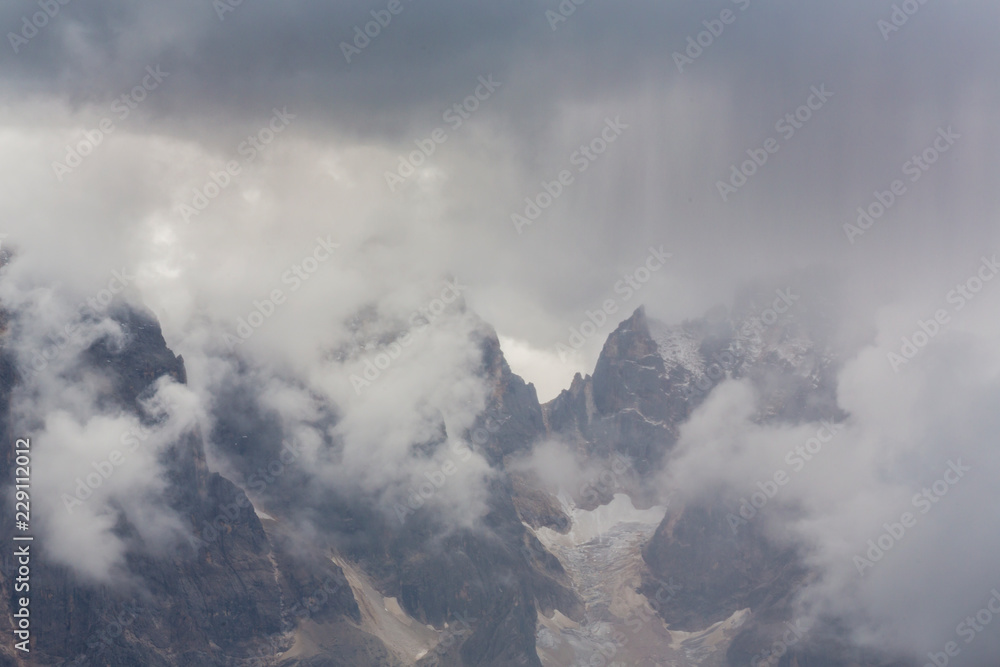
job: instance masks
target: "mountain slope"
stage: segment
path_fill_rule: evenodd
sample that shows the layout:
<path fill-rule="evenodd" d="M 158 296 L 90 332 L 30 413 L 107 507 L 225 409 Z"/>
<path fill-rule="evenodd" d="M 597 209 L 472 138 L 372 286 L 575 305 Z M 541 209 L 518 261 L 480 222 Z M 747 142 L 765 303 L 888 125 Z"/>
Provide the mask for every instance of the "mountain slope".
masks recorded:
<path fill-rule="evenodd" d="M 243 364 L 220 384 L 209 407 L 213 431 L 206 438 L 195 425 L 169 440 L 158 455 L 165 477 L 160 503 L 180 520 L 185 539 L 154 549 L 128 508 L 115 508 L 114 535 L 126 545 L 124 584 L 88 581 L 68 567 L 40 558 L 34 563 L 35 645 L 27 663 L 5 646 L 0 655 L 5 664 L 304 665 L 541 665 L 609 664 L 737 666 L 766 651 L 791 618 L 794 596 L 811 578 L 796 547 L 776 541 L 755 523 L 734 532 L 724 510 L 734 499 L 726 496 L 671 502 L 659 474 L 675 452 L 682 426 L 720 383 L 731 377 L 752 383 L 760 395 L 759 423 L 793 423 L 844 419 L 836 405 L 834 356 L 820 331 L 804 317 L 760 318 L 761 307 L 750 297 L 733 310 L 671 327 L 651 320 L 640 307 L 610 334 L 592 375 L 575 377 L 569 389 L 542 406 L 533 388 L 509 369 L 494 331 L 484 323 L 470 334 L 481 355 L 474 373 L 486 388 L 485 406 L 464 433 L 450 433 L 442 414 L 428 436 L 410 446 L 428 461 L 458 441 L 483 458 L 484 514 L 466 526 L 432 502 L 386 508 L 386 499 L 351 485 L 333 485 L 302 463 L 294 423 L 263 399 L 261 370 Z M 111 311 L 119 332 L 93 341 L 76 364 L 52 370 L 62 382 L 93 388 L 95 403 L 108 415 L 131 415 L 153 431 L 164 423 L 147 406 L 165 385 L 186 383 L 184 362 L 170 352 L 153 317 L 130 307 Z M 834 618 L 776 664 L 821 667 L 891 664 L 886 659 L 852 651 Z M 5 327 L 0 355 L 0 428 L 7 439 L 39 429 L 16 407 L 38 384 L 19 373 L 11 351 L 18 327 Z M 578 487 L 554 493 L 527 464 L 541 442 L 565 442 L 577 460 L 597 474 Z M 331 461 L 344 454 L 337 428 L 344 418 L 341 407 L 321 401 L 311 420 Z M 0 584 L 8 633 L 13 602 L 12 562 L 7 558 Z M 1 528 L 9 540 L 15 529 L 8 510 Z M 8 452 L 0 465 L 9 480 L 14 462 Z M 226 475 L 211 471 L 208 460 L 223 461 Z"/>

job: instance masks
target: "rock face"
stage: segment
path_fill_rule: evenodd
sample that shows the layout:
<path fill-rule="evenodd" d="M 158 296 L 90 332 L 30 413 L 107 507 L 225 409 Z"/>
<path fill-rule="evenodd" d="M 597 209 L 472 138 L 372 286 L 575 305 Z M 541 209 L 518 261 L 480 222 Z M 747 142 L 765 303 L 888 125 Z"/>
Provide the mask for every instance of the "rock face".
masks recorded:
<path fill-rule="evenodd" d="M 723 620 L 743 609 L 758 609 L 786 595 L 803 580 L 804 572 L 797 566 L 798 560 L 794 551 L 778 548 L 755 530 L 732 531 L 726 517 L 727 512 L 703 506 L 686 506 L 666 517 L 652 537 L 643 554 L 653 576 L 644 586 L 644 592 L 653 593 L 658 581 L 672 578 L 686 583 L 675 597 L 674 604 L 661 610 L 661 616 L 674 628 L 686 631 L 698 631 Z"/>
<path fill-rule="evenodd" d="M 482 353 L 479 371 L 490 390 L 485 411 L 463 437 L 494 469 L 487 487 L 487 513 L 475 528 L 457 528 L 446 524 L 440 513 L 429 507 L 406 508 L 392 516 L 378 509 L 370 496 L 347 489 L 340 491 L 316 484 L 294 470 L 277 476 L 254 492 L 268 514 L 288 520 L 308 519 L 317 532 L 310 541 L 351 561 L 367 574 L 380 595 L 396 600 L 408 623 L 434 627 L 445 639 L 451 638 L 447 629 L 463 623 L 469 627 L 457 640 L 420 658 L 420 664 L 503 665 L 540 665 L 534 649 L 537 609 L 561 608 L 571 612 L 580 606 L 558 561 L 546 552 L 525 528 L 515 506 L 513 482 L 504 469 L 504 460 L 526 450 L 545 430 L 534 388 L 512 373 L 502 355 L 494 332 L 485 328 L 476 334 Z M 219 396 L 215 410 L 217 429 L 212 441 L 222 443 L 240 478 L 247 479 L 279 458 L 286 435 L 280 416 L 261 408 L 252 389 L 252 375 L 236 381 Z M 442 419 L 435 437 L 416 445 L 420 451 L 431 452 L 444 446 L 449 436 Z M 334 425 L 339 417 L 331 411 L 319 418 L 323 425 Z M 418 638 L 398 639 L 397 655 Z M 336 457 L 340 443 L 331 440 L 327 445 Z"/>
<path fill-rule="evenodd" d="M 128 543 L 128 583 L 113 587 L 80 581 L 70 570 L 37 557 L 32 572 L 33 649 L 29 660 L 0 645 L 0 665 L 280 665 L 287 667 L 366 665 L 477 666 L 619 664 L 744 665 L 769 646 L 776 631 L 789 621 L 791 596 L 809 577 L 794 549 L 772 543 L 752 526 L 734 535 L 717 503 L 653 509 L 652 478 L 671 456 L 682 423 L 725 377 L 748 378 L 764 397 L 760 421 L 837 420 L 833 361 L 820 334 L 791 316 L 763 323 L 759 304 L 749 297 L 733 311 L 670 327 L 650 320 L 641 307 L 609 336 L 595 369 L 543 406 L 533 388 L 510 370 L 494 332 L 484 324 L 474 335 L 482 353 L 478 374 L 488 388 L 486 408 L 467 433 L 449 434 L 444 424 L 415 450 L 433 452 L 456 435 L 488 461 L 487 514 L 473 527 L 455 527 L 426 506 L 389 514 L 356 490 L 319 486 L 300 468 L 284 465 L 289 434 L 281 414 L 261 404 L 255 387 L 261 380 L 251 368 L 221 388 L 212 403 L 213 442 L 227 462 L 226 477 L 208 468 L 204 435 L 192 428 L 164 449 L 165 501 L 182 519 L 192 538 L 169 551 L 151 551 L 142 544 L 136 527 L 122 517 L 113 530 Z M 153 317 L 124 306 L 113 312 L 126 341 L 99 340 L 82 355 L 89 367 L 104 376 L 99 402 L 109 410 L 140 415 L 140 403 L 160 377 L 186 382 L 184 362 L 169 350 Z M 593 485 L 577 500 L 552 495 L 518 463 L 539 441 L 559 438 L 596 467 L 612 471 L 613 483 Z M 832 621 L 775 664 L 799 667 L 890 665 L 880 658 L 853 653 Z M 18 435 L 10 401 L 23 384 L 9 352 L 0 344 L 0 433 L 8 444 Z M 0 630 L 11 636 L 13 562 L 4 554 Z M 329 433 L 341 418 L 336 406 L 322 405 L 313 419 Z M 0 534 L 8 543 L 14 531 L 9 495 L 5 495 Z M 605 526 L 582 525 L 608 508 L 628 507 Z M 12 478 L 12 449 L 4 448 L 0 461 L 2 480 Z M 10 336 L 5 315 L 0 336 Z"/>
<path fill-rule="evenodd" d="M 730 313 L 720 308 L 701 319 L 671 327 L 649 319 L 641 307 L 608 337 L 592 376 L 575 376 L 571 387 L 543 407 L 549 431 L 605 465 L 617 455 L 626 457 L 635 467 L 641 482 L 619 479 L 603 493 L 600 502 L 607 502 L 616 490 L 643 499 L 643 478 L 663 465 L 677 442 L 678 428 L 719 383 L 730 377 L 751 382 L 760 397 L 759 422 L 797 424 L 821 420 L 836 422 L 846 417 L 836 406 L 834 356 L 825 334 L 827 323 L 798 304 L 799 295 L 780 289 L 768 294 L 746 294 Z M 794 547 L 775 543 L 753 522 L 734 533 L 723 508 L 738 506 L 731 498 L 713 498 L 673 507 L 641 550 L 645 567 L 639 591 L 652 603 L 667 582 L 673 582 L 669 602 L 651 605 L 672 632 L 693 633 L 677 647 L 686 657 L 676 664 L 747 665 L 756 656 L 763 656 L 792 621 L 791 600 L 796 592 L 810 577 Z M 782 665 L 868 665 L 909 664 L 851 650 L 843 630 L 832 619 L 825 628 L 812 628 L 805 640 L 774 663 Z M 662 656 L 674 660 L 673 651 L 664 648 Z M 628 632 L 618 646 L 628 647 Z M 713 647 L 720 632 L 726 640 Z"/>
<path fill-rule="evenodd" d="M 512 372 L 501 351 L 499 341 L 494 331 L 484 325 L 480 334 L 480 343 L 483 351 L 480 375 L 484 377 L 491 390 L 486 411 L 478 420 L 475 428 L 484 428 L 492 435 L 482 446 L 482 450 L 493 465 L 501 464 L 510 456 L 529 451 L 535 441 L 546 434 L 546 430 L 542 410 L 534 387 Z"/>
<path fill-rule="evenodd" d="M 28 658 L 14 653 L 6 641 L 1 649 L 8 664 L 141 665 L 222 665 L 253 656 L 265 638 L 282 635 L 290 628 L 289 603 L 317 577 L 271 543 L 254 511 L 231 514 L 225 509 L 237 502 L 250 506 L 243 491 L 206 466 L 203 441 L 196 430 L 184 435 L 164 453 L 170 483 L 164 497 L 173 510 L 189 521 L 193 534 L 222 517 L 217 537 L 179 546 L 173 553 L 151 553 L 133 539 L 126 557 L 131 577 L 127 585 L 116 588 L 79 581 L 70 571 L 36 556 L 31 563 L 32 652 Z M 126 335 L 124 347 L 102 339 L 89 348 L 83 356 L 111 380 L 100 399 L 120 409 L 135 412 L 138 399 L 158 378 L 167 375 L 183 383 L 185 376 L 183 361 L 168 351 L 157 323 L 147 314 L 121 308 L 113 313 Z M 18 436 L 9 411 L 12 391 L 16 391 L 20 381 L 8 352 L 0 356 L 0 432 L 5 443 Z M 0 617 L 9 634 L 13 595 L 11 562 L 7 559 L 2 582 L 4 613 Z M 333 597 L 324 613 L 349 616 L 358 612 L 350 593 Z M 7 544 L 14 533 L 11 508 L 4 506 L 2 531 Z M 135 527 L 122 519 L 114 530 L 126 539 L 135 535 Z M 4 481 L 14 474 L 6 447 L 0 469 Z M 325 565 L 335 580 L 344 578 L 338 567 Z"/>
<path fill-rule="evenodd" d="M 677 438 L 676 428 L 687 416 L 688 405 L 674 388 L 682 371 L 670 376 L 650 334 L 645 312 L 640 308 L 610 335 L 599 358 L 593 376 L 575 376 L 569 389 L 543 407 L 551 433 L 577 444 L 591 456 L 606 459 L 617 453 L 627 455 L 641 472 L 649 472 L 659 464 Z"/>

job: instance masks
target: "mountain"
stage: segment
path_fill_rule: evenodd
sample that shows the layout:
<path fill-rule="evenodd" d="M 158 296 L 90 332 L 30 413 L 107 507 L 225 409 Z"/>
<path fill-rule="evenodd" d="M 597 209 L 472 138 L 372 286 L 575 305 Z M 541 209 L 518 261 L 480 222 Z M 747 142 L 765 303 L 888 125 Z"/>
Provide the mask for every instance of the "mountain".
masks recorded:
<path fill-rule="evenodd" d="M 110 532 L 122 544 L 124 568 L 113 581 L 88 579 L 40 554 L 31 562 L 32 650 L 29 659 L 6 644 L 0 650 L 1 665 L 281 665 L 287 667 L 350 665 L 737 665 L 749 664 L 795 623 L 793 598 L 811 577 L 796 546 L 778 542 L 753 523 L 735 534 L 729 520 L 735 497 L 674 503 L 661 481 L 687 419 L 725 379 L 746 379 L 761 395 L 760 424 L 844 420 L 835 398 L 835 357 L 818 321 L 781 290 L 743 297 L 734 308 L 672 327 L 650 319 L 641 307 L 609 335 L 594 371 L 542 406 L 533 387 L 510 370 L 493 329 L 483 323 L 472 334 L 481 356 L 474 373 L 486 387 L 486 407 L 463 433 L 449 433 L 445 419 L 411 448 L 431 460 L 458 439 L 487 462 L 482 481 L 486 510 L 473 525 L 455 524 L 428 504 L 380 506 L 388 501 L 354 487 L 321 484 L 301 465 L 286 415 L 260 397 L 261 371 L 247 366 L 225 380 L 205 409 L 212 432 L 193 424 L 164 446 L 156 458 L 164 473 L 159 502 L 179 520 L 181 539 L 150 546 L 143 519 L 128 507 L 114 507 Z M 153 430 L 165 419 L 149 412 L 149 399 L 166 384 L 185 385 L 189 370 L 169 349 L 152 314 L 119 304 L 108 312 L 119 332 L 96 338 L 69 368 L 51 369 L 58 382 L 85 387 L 104 412 L 132 417 Z M 827 619 L 772 664 L 817 667 L 908 664 L 853 650 L 839 619 Z M 7 443 L 40 427 L 19 408 L 32 386 L 13 354 L 21 313 L 6 313 L 0 350 L 0 428 Z M 574 488 L 554 489 L 530 463 L 544 443 L 559 441 L 588 472 Z M 344 453 L 336 428 L 345 418 L 339 406 L 321 402 L 311 419 L 333 461 Z M 12 636 L 15 563 L 3 558 L 3 631 Z M 1 534 L 9 544 L 15 531 L 8 493 Z M 13 478 L 14 460 L 9 448 L 0 462 L 4 481 Z"/>

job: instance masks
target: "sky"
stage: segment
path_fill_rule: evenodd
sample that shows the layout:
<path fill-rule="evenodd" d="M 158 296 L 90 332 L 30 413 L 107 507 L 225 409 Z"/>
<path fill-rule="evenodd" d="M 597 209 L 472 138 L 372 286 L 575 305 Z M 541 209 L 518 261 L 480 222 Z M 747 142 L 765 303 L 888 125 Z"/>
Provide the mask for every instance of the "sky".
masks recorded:
<path fill-rule="evenodd" d="M 839 295 L 833 318 L 842 347 L 841 399 L 858 421 L 851 430 L 873 503 L 886 508 L 961 452 L 979 453 L 980 476 L 948 512 L 971 512 L 988 498 L 995 427 L 988 399 L 997 392 L 998 288 L 985 278 L 1000 247 L 998 169 L 997 4 L 984 1 L 789 3 L 746 0 L 695 3 L 528 1 L 477 3 L 411 0 L 364 2 L 52 2 L 0 7 L 7 44 L 0 48 L 0 244 L 17 252 L 0 297 L 33 307 L 49 325 L 112 286 L 157 314 L 169 346 L 186 358 L 192 392 L 205 398 L 227 370 L 219 355 L 244 354 L 351 407 L 345 425 L 358 447 L 397 447 L 399 468 L 352 468 L 376 488 L 407 473 L 403 442 L 426 425 L 417 393 L 430 373 L 440 389 L 430 401 L 442 410 L 463 395 L 470 403 L 447 414 L 455 426 L 469 423 L 486 392 L 466 382 L 475 354 L 463 340 L 484 322 L 496 329 L 508 361 L 547 401 L 592 367 L 608 334 L 638 306 L 672 324 L 730 303 L 746 285 L 818 271 Z M 866 500 L 861 493 L 840 512 L 816 511 L 795 535 L 824 545 L 815 555 L 842 598 L 890 621 L 912 606 L 905 583 L 924 580 L 923 600 L 949 594 L 954 608 L 902 625 L 905 644 L 916 626 L 937 638 L 952 634 L 952 617 L 1000 582 L 983 555 L 949 585 L 927 573 L 974 552 L 963 549 L 885 575 L 886 595 L 851 590 L 840 567 Z M 369 387 L 350 382 L 371 359 L 356 353 L 329 373 L 329 358 L 357 343 L 352 317 L 377 312 L 365 335 L 413 330 L 413 343 Z M 954 521 L 936 536 L 953 546 L 974 538 L 984 554 L 997 544 Z M 51 406 L 76 409 L 79 430 L 100 434 L 83 403 L 51 387 Z M 939 326 L 912 359 L 891 358 L 935 317 Z M 834 480 L 808 502 L 834 502 L 852 468 L 845 460 Z M 738 386 L 720 397 L 737 413 L 754 398 Z M 577 350 L 572 333 L 587 321 L 596 325 Z M 430 323 L 423 337 L 411 315 L 422 310 Z M 898 461 L 910 461 L 900 479 L 884 479 Z M 276 386 L 270 396 L 307 410 Z"/>
<path fill-rule="evenodd" d="M 365 283 L 381 290 L 450 272 L 469 286 L 469 304 L 508 341 L 514 364 L 550 399 L 576 372 L 591 369 L 610 322 L 575 355 L 561 359 L 555 347 L 608 298 L 620 299 L 618 321 L 642 302 L 667 321 L 697 316 L 753 278 L 815 265 L 835 265 L 866 308 L 904 295 L 944 291 L 994 245 L 992 173 L 994 169 L 992 5 L 924 5 L 895 32 L 885 31 L 893 7 L 847 2 L 830 8 L 743 1 L 674 7 L 640 3 L 584 3 L 564 18 L 554 4 L 519 2 L 479 6 L 405 2 L 367 43 L 354 33 L 389 9 L 353 3 L 296 3 L 286 6 L 185 2 L 156 7 L 114 2 L 62 7 L 26 44 L 15 39 L 3 53 L 7 231 L 45 267 L 76 265 L 65 257 L 83 252 L 96 275 L 129 261 L 157 284 L 185 275 L 235 306 L 256 294 L 240 272 L 281 274 L 323 231 L 374 274 Z M 672 253 L 671 261 L 626 302 L 614 289 L 617 281 L 643 264 L 652 245 Z M 907 190 L 866 232 L 851 236 L 843 229 L 898 178 Z M 914 182 L 902 167 L 950 127 L 958 140 Z M 778 149 L 736 192 L 719 192 L 725 181 L 772 137 Z M 565 169 L 572 180 L 530 225 L 511 221 L 541 195 Z M 239 171 L 213 199 L 197 197 L 225 165 L 235 159 Z M 621 125 L 602 154 L 574 152 L 600 138 L 608 119 Z M 88 134 L 102 142 L 74 168 L 66 164 L 71 147 L 89 148 Z M 414 150 L 420 163 L 406 179 L 387 179 Z M 25 9 L 11 5 L 0 20 L 24 32 Z M 801 112 L 806 121 L 778 122 L 811 99 L 820 109 Z M 275 109 L 293 115 L 276 121 L 282 132 L 269 132 Z M 167 306 L 145 297 L 165 321 Z M 104 141 L 99 122 L 106 117 L 112 130 Z"/>

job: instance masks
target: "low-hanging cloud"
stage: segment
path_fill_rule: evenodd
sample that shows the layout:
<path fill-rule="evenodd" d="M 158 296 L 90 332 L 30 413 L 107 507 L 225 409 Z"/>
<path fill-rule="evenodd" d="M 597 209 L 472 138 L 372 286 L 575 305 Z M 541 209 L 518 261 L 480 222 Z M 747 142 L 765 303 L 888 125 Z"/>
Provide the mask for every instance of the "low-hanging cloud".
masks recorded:
<path fill-rule="evenodd" d="M 987 603 L 1000 572 L 990 558 L 969 555 L 994 553 L 1000 545 L 988 527 L 996 518 L 989 490 L 1000 463 L 994 447 L 997 419 L 991 406 L 1000 387 L 994 336 L 962 335 L 941 340 L 906 374 L 896 374 L 886 362 L 884 346 L 866 346 L 845 362 L 837 386 L 840 406 L 848 414 L 844 421 L 789 424 L 762 422 L 760 397 L 749 382 L 732 380 L 719 385 L 683 427 L 675 455 L 665 471 L 664 484 L 690 502 L 721 503 L 731 530 L 761 529 L 778 543 L 797 546 L 819 577 L 799 593 L 800 616 L 823 614 L 847 620 L 858 644 L 921 656 L 957 640 L 968 660 L 984 661 L 998 649 L 996 635 L 976 633 L 976 644 L 967 646 L 955 637 L 958 624 Z"/>
<path fill-rule="evenodd" d="M 684 428 L 671 482 L 691 497 L 726 488 L 741 497 L 785 467 L 791 479 L 756 517 L 779 538 L 803 544 L 824 577 L 804 595 L 803 604 L 873 619 L 902 647 L 944 641 L 996 584 L 990 554 L 991 401 L 995 400 L 998 282 L 985 283 L 960 311 L 948 294 L 970 280 L 999 245 L 997 171 L 996 5 L 925 3 L 895 31 L 884 32 L 893 8 L 859 1 L 789 7 L 760 0 L 681 6 L 588 2 L 552 26 L 558 3 L 526 0 L 493 5 L 446 2 L 410 3 L 349 63 L 341 46 L 385 4 L 243 3 L 220 15 L 209 3 L 138 4 L 111 1 L 65 4 L 26 42 L 0 48 L 0 235 L 16 253 L 0 283 L 3 307 L 24 316 L 10 323 L 20 364 L 46 367 L 24 390 L 24 425 L 110 455 L 107 439 L 135 417 L 104 413 L 87 398 L 103 381 L 92 375 L 74 389 L 55 380 L 91 341 L 120 335 L 102 309 L 84 316 L 80 306 L 110 294 L 155 312 L 171 350 L 184 356 L 190 392 L 203 407 L 235 378 L 259 380 L 254 399 L 282 416 L 282 434 L 303 444 L 296 466 L 324 486 L 350 482 L 382 499 L 385 511 L 444 468 L 491 392 L 477 380 L 476 312 L 518 351 L 514 371 L 543 375 L 548 394 L 592 367 L 606 336 L 594 335 L 568 365 L 551 353 L 654 244 L 671 250 L 671 266 L 640 294 L 651 315 L 673 323 L 728 302 L 751 280 L 820 267 L 843 299 L 836 313 L 843 427 L 794 477 L 783 457 L 818 435 L 819 423 L 775 425 L 756 420 L 754 391 L 743 383 L 722 384 Z M 958 457 L 973 468 L 861 581 L 852 560 Z M 599 131 L 608 117 L 630 126 L 522 235 L 509 222 Z M 400 186 L 390 191 L 385 177 L 442 123 L 442 114 L 491 75 L 503 85 Z M 122 544 L 96 541 L 110 521 L 96 495 L 82 509 L 92 524 L 80 569 L 101 579 L 120 561 Z M 486 464 L 474 455 L 432 497 L 480 511 Z M 450 276 L 458 276 L 468 311 L 450 311 L 394 349 L 395 338 L 414 328 L 408 317 L 438 297 Z M 154 467 L 108 479 L 104 499 L 155 493 L 161 483 Z M 778 136 L 783 140 L 734 196 L 721 200 L 716 183 Z M 820 85 L 833 94 L 786 142 L 776 124 L 800 108 Z M 892 190 L 943 129 L 959 137 L 916 179 Z M 52 479 L 50 513 L 65 522 L 66 509 L 54 499 L 92 464 L 74 459 Z M 4 32 L 27 31 L 38 3 L 0 9 Z M 43 357 L 68 322 L 81 322 L 72 342 L 51 361 Z M 859 235 L 844 233 L 852 225 L 892 195 L 892 205 Z M 443 423 L 447 435 L 428 459 L 415 458 L 412 445 L 432 441 Z M 86 143 L 92 151 L 68 174 L 53 168 Z M 220 442 L 210 444 L 210 462 L 236 476 Z M 703 50 L 679 71 L 674 53 L 685 53 L 692 37 Z M 892 362 L 919 333 L 928 338 L 904 364 Z M 149 68 L 168 73 L 136 99 Z M 166 534 L 176 528 L 168 517 L 143 522 Z M 967 651 L 994 649 L 985 631 Z M 93 146 L 104 118 L 115 121 Z M 189 415 L 209 433 L 211 418 Z M 719 28 L 724 8 L 737 18 Z"/>

